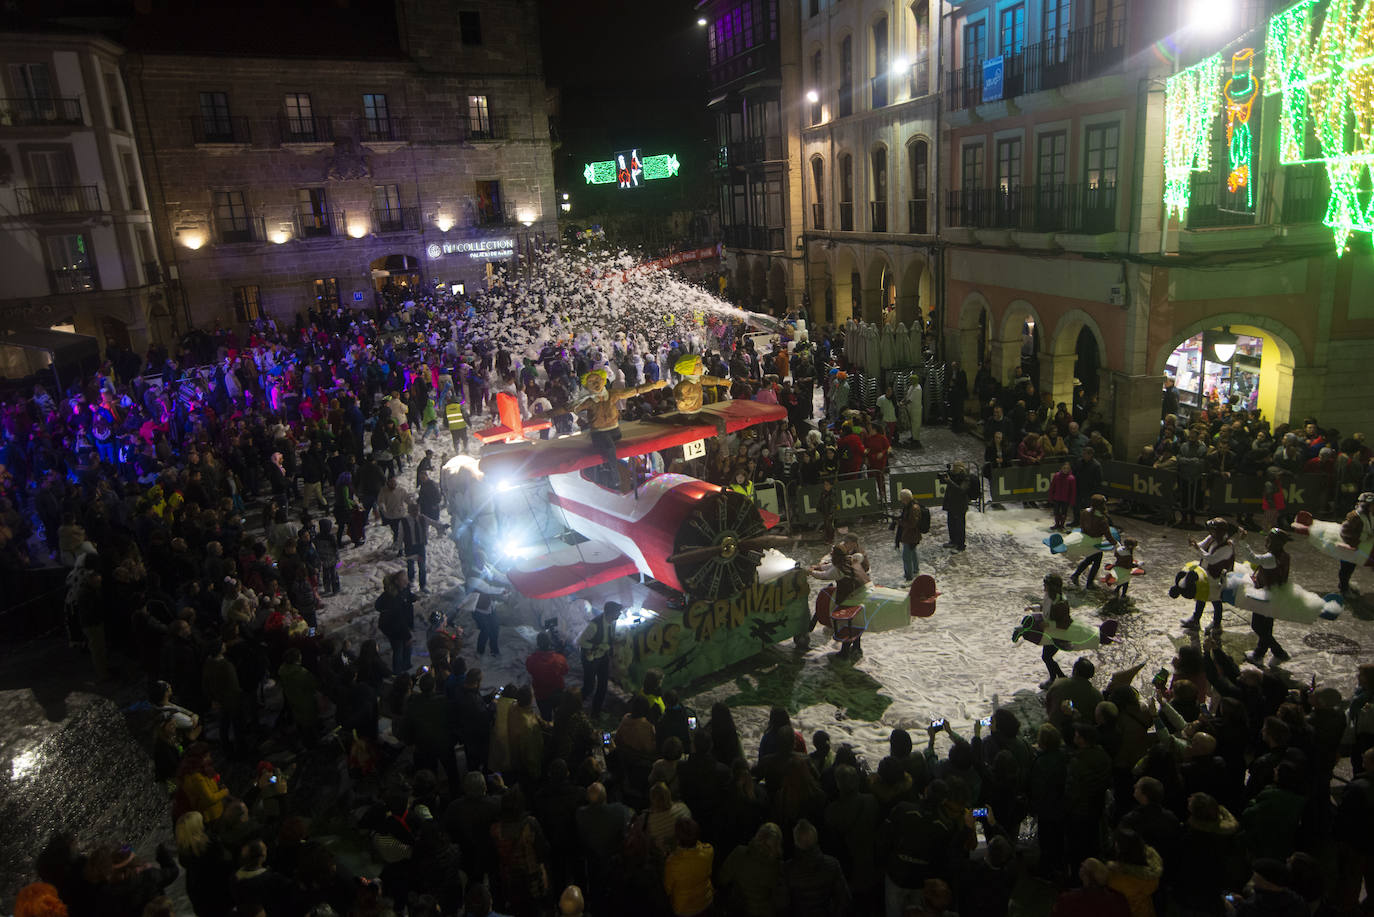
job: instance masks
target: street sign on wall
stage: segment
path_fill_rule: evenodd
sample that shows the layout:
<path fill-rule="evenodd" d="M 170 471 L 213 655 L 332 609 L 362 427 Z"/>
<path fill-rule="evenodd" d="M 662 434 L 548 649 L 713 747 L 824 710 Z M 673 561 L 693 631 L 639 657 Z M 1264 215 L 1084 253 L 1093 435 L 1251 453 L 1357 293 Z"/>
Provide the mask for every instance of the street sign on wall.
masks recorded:
<path fill-rule="evenodd" d="M 982 102 L 1002 100 L 1004 90 L 1004 59 L 1001 55 L 983 61 L 983 83 Z"/>

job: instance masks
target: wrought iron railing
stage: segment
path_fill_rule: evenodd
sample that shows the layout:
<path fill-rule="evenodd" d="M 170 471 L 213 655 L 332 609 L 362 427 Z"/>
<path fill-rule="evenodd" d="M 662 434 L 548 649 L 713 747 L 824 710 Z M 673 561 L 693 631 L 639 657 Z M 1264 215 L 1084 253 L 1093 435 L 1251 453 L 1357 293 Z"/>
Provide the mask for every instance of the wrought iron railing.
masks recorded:
<path fill-rule="evenodd" d="M 1116 223 L 1116 188 L 1114 183 L 1084 183 L 958 190 L 947 193 L 947 224 L 953 227 L 1010 229 L 1031 232 L 1061 232 L 1096 234 L 1114 231 Z"/>
<path fill-rule="evenodd" d="M 327 143 L 335 140 L 332 120 L 326 116 L 304 115 L 281 115 L 279 119 L 281 143 Z"/>
<path fill-rule="evenodd" d="M 0 99 L 0 126 L 80 125 L 84 123 L 80 99 L 51 97 L 35 98 L 12 97 Z"/>
<path fill-rule="evenodd" d="M 1124 60 L 1125 22 L 1103 22 L 1069 33 L 1061 38 L 1048 39 L 1028 46 L 1017 53 L 1003 55 L 1003 81 L 1001 99 L 1008 99 L 1028 93 L 1057 88 L 1097 76 Z M 946 106 L 948 110 L 962 110 L 976 106 L 984 102 L 983 61 L 949 72 L 946 87 Z"/>
<path fill-rule="evenodd" d="M 215 117 L 196 116 L 191 119 L 192 136 L 194 144 L 246 144 L 251 142 L 251 126 L 248 118 L 231 116 Z"/>
<path fill-rule="evenodd" d="M 58 185 L 54 186 L 34 186 L 17 188 L 16 194 L 19 213 L 26 215 L 71 214 L 97 212 L 101 210 L 101 202 L 98 187 L 94 185 Z"/>

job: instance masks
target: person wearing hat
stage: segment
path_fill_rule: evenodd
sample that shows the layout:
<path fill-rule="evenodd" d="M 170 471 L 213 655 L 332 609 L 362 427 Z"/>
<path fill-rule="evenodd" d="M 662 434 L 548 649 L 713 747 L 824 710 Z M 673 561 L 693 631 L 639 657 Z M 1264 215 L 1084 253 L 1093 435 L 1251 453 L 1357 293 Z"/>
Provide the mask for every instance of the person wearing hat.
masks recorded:
<path fill-rule="evenodd" d="M 615 444 L 621 437 L 618 403 L 622 400 L 665 387 L 662 381 L 638 386 L 612 389 L 608 388 L 608 375 L 606 369 L 595 369 L 584 374 L 581 381 L 590 394 L 569 409 L 575 414 L 587 409 L 590 424 L 592 444 L 601 452 L 608 462 L 616 462 Z"/>
<path fill-rule="evenodd" d="M 1252 557 L 1255 567 L 1251 580 L 1256 587 L 1265 590 L 1288 583 L 1290 568 L 1290 557 L 1285 550 L 1291 536 L 1278 528 L 1273 528 L 1266 534 L 1265 553 L 1255 555 L 1243 541 L 1238 542 Z M 1253 652 L 1246 654 L 1246 661 L 1261 667 L 1266 653 L 1272 651 L 1275 662 L 1282 663 L 1290 658 L 1273 636 L 1274 618 L 1252 611 L 1251 620 L 1252 630 L 1258 635 L 1259 641 Z"/>
<path fill-rule="evenodd" d="M 1356 550 L 1374 539 L 1374 492 L 1364 492 L 1359 495 L 1355 508 L 1348 514 L 1340 529 L 1340 540 L 1344 545 Z M 1338 584 L 1341 595 L 1349 595 L 1354 591 L 1350 581 L 1357 564 L 1354 560 L 1340 560 L 1339 565 Z"/>
<path fill-rule="evenodd" d="M 1303 898 L 1291 888 L 1291 873 L 1287 864 L 1281 860 L 1272 858 L 1258 858 L 1251 864 L 1252 874 L 1249 884 L 1253 890 L 1250 895 L 1243 898 L 1235 895 L 1226 895 L 1224 900 L 1226 914 L 1236 917 L 1307 917 L 1309 911 Z"/>
<path fill-rule="evenodd" d="M 591 700 L 593 717 L 599 716 L 602 710 L 608 685 L 611 661 L 613 652 L 616 622 L 624 606 L 614 600 L 605 602 L 602 612 L 589 623 L 581 635 L 578 642 L 583 664 L 583 696 Z"/>
<path fill-rule="evenodd" d="M 1190 537 L 1189 544 L 1200 552 L 1200 567 L 1206 574 L 1208 582 L 1208 593 L 1213 609 L 1213 620 L 1207 632 L 1221 632 L 1222 607 L 1221 594 L 1225 574 L 1234 569 L 1235 551 L 1231 538 L 1239 531 L 1235 525 L 1220 517 L 1215 517 L 1205 524 L 1208 534 L 1200 543 Z M 1194 614 L 1181 622 L 1183 629 L 1198 630 L 1206 602 L 1198 599 L 1195 604 Z"/>

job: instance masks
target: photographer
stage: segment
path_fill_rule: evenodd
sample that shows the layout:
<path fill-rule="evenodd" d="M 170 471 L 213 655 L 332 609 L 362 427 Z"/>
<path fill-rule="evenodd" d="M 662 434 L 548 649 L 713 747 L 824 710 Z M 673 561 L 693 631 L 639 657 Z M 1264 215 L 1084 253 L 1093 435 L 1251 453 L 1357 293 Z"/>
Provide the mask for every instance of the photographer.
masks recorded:
<path fill-rule="evenodd" d="M 966 517 L 969 501 L 973 493 L 974 482 L 970 478 L 963 462 L 957 462 L 950 465 L 947 473 L 941 476 L 941 480 L 946 486 L 942 507 L 947 515 L 948 540 L 943 546 L 961 552 L 966 549 Z"/>

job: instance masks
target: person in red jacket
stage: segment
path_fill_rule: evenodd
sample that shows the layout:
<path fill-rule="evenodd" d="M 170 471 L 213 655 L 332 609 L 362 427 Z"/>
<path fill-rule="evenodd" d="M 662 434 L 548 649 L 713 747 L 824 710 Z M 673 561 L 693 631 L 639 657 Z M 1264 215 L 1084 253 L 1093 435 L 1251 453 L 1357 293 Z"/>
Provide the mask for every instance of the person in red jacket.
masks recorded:
<path fill-rule="evenodd" d="M 838 440 L 838 447 L 837 451 L 840 458 L 840 474 L 855 474 L 862 469 L 866 456 L 866 448 L 858 426 L 848 427 L 848 432 Z"/>
<path fill-rule="evenodd" d="M 878 424 L 870 424 L 864 443 L 866 454 L 867 467 L 870 471 L 870 476 L 876 478 L 878 482 L 880 495 L 886 493 L 885 479 L 891 448 L 891 441 Z"/>
<path fill-rule="evenodd" d="M 541 715 L 545 720 L 552 721 L 555 708 L 565 689 L 565 680 L 569 667 L 566 657 L 552 649 L 552 641 L 547 632 L 542 631 L 537 635 L 536 650 L 526 659 L 526 669 L 530 676 L 535 701 Z"/>
<path fill-rule="evenodd" d="M 1051 477 L 1048 495 L 1053 506 L 1054 524 L 1051 530 L 1067 531 L 1066 522 L 1070 509 L 1076 505 L 1077 492 L 1076 479 L 1068 461 L 1062 463 L 1060 470 Z"/>

